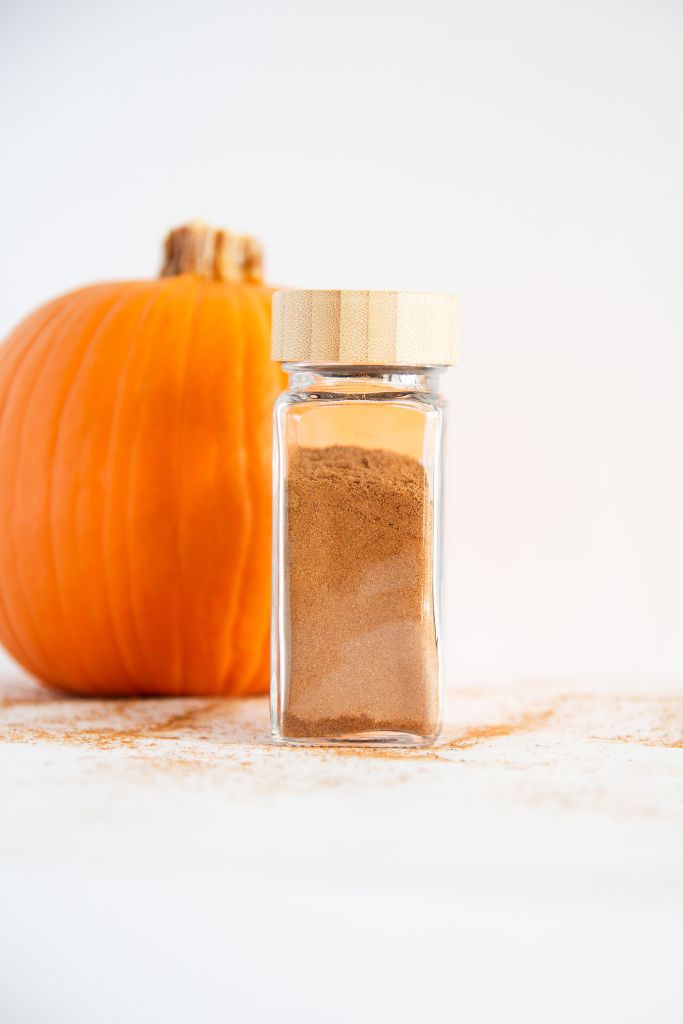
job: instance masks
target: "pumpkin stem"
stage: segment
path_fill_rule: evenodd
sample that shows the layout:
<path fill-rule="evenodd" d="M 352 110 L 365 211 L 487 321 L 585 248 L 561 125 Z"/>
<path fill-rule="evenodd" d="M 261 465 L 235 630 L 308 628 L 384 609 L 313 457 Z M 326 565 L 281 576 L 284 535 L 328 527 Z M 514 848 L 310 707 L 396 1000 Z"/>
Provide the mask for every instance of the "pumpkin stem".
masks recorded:
<path fill-rule="evenodd" d="M 242 236 L 220 229 L 214 229 L 200 220 L 171 230 L 165 239 L 163 261 L 160 276 L 174 276 L 187 273 L 196 274 L 210 280 L 261 283 L 263 278 L 261 245 L 250 236 Z"/>

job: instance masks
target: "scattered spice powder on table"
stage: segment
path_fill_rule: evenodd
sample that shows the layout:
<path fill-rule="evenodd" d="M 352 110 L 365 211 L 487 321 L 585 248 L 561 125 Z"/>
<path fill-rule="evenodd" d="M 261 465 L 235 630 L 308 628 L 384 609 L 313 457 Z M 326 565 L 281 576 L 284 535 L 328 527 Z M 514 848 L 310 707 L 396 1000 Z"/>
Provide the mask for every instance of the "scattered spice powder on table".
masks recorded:
<path fill-rule="evenodd" d="M 289 640 L 289 671 L 282 720 L 282 735 L 295 738 L 357 735 L 370 730 L 409 733 L 424 737 L 437 733 L 439 717 L 439 683 L 437 643 L 432 593 L 431 543 L 433 510 L 424 469 L 416 459 L 389 451 L 348 446 L 297 449 L 290 458 L 287 485 Z"/>

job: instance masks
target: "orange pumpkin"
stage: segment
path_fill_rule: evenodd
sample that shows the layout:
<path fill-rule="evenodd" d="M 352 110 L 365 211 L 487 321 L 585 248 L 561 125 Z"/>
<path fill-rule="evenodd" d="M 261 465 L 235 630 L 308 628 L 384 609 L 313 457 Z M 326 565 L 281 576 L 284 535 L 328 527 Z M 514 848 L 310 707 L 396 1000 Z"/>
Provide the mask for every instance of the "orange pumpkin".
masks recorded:
<path fill-rule="evenodd" d="M 260 252 L 254 241 L 193 224 L 168 235 L 161 279 L 93 285 L 56 299 L 29 315 L 0 347 L 0 640 L 19 662 L 45 682 L 83 694 L 231 694 L 263 691 L 267 688 L 269 661 L 271 450 L 271 411 L 282 384 L 282 372 L 270 359 L 270 289 L 262 284 Z"/>

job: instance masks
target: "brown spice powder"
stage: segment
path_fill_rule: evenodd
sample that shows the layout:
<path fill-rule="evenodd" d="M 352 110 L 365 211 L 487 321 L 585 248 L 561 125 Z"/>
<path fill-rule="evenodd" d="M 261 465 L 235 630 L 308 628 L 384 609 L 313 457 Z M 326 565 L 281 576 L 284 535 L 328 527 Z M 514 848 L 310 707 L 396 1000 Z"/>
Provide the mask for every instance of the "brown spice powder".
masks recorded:
<path fill-rule="evenodd" d="M 290 459 L 287 489 L 288 585 L 290 626 L 288 679 L 282 717 L 282 735 L 290 738 L 340 737 L 375 731 L 409 733 L 430 739 L 437 733 L 439 717 L 438 657 L 432 593 L 432 508 L 425 471 L 416 459 L 388 451 L 345 446 L 298 449 Z"/>

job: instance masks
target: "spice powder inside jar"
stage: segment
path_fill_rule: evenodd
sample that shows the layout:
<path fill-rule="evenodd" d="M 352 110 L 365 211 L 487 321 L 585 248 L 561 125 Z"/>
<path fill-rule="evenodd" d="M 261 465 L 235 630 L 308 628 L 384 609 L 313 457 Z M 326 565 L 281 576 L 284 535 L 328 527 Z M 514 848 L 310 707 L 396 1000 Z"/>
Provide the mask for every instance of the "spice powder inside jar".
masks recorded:
<path fill-rule="evenodd" d="M 433 507 L 425 472 L 418 460 L 393 451 L 345 446 L 295 449 L 288 466 L 286 514 L 290 635 L 287 697 L 282 719 L 283 738 L 330 737 L 381 731 L 433 735 L 438 731 L 440 694 L 437 643 L 432 594 L 432 565 Z"/>
<path fill-rule="evenodd" d="M 274 414 L 273 567 L 271 714 L 273 738 L 290 743 L 428 744 L 437 737 L 441 723 L 440 608 L 443 445 L 447 406 L 439 384 L 443 371 L 457 361 L 457 301 L 452 295 L 399 292 L 287 289 L 274 295 L 272 354 L 288 373 L 288 385 L 277 401 Z"/>

